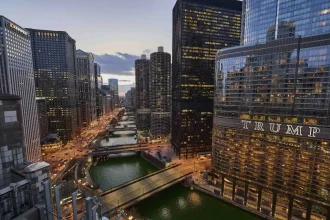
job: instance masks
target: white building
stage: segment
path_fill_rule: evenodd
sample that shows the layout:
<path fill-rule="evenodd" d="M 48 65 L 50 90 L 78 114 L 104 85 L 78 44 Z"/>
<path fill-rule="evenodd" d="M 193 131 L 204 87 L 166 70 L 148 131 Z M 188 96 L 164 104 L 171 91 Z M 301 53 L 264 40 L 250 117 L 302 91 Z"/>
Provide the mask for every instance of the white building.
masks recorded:
<path fill-rule="evenodd" d="M 26 146 L 26 150 L 27 160 L 34 162 L 41 161 L 40 137 L 35 90 L 35 85 L 33 69 L 33 64 L 29 32 L 19 26 L 13 22 L 2 16 L 0 16 L 0 89 L 0 93 L 5 94 L 13 94 L 21 97 L 22 113 L 23 119 L 24 135 Z"/>

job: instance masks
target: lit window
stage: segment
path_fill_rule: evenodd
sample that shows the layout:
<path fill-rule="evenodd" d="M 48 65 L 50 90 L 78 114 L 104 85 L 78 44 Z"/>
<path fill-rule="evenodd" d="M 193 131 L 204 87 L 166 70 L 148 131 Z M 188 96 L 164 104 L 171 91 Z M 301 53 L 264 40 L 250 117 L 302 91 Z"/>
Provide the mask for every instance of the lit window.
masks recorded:
<path fill-rule="evenodd" d="M 12 122 L 18 121 L 17 120 L 17 112 L 15 111 L 5 111 L 4 114 L 5 119 L 5 123 Z"/>

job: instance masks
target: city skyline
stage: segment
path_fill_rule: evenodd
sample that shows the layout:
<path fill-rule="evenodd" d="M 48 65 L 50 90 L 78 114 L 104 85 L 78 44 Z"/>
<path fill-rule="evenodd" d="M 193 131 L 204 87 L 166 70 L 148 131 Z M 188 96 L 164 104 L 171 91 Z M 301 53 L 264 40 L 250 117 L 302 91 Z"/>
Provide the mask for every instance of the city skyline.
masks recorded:
<path fill-rule="evenodd" d="M 146 53 L 148 56 L 155 51 L 158 46 L 163 46 L 171 52 L 172 42 L 172 9 L 176 0 L 146 0 L 139 2 L 133 2 L 129 0 L 120 1 L 110 0 L 101 0 L 94 2 L 92 6 L 86 1 L 73 1 L 67 2 L 63 0 L 51 2 L 34 1 L 34 4 L 22 0 L 14 1 L 2 0 L 0 13 L 9 19 L 14 21 L 23 27 L 28 28 L 48 30 L 65 31 L 77 42 L 76 48 L 93 54 L 95 58 L 95 62 L 101 65 L 103 79 L 106 84 L 109 78 L 118 78 L 119 82 L 119 95 L 122 96 L 135 84 L 134 67 L 135 60 L 139 58 L 142 53 Z M 85 12 L 95 16 L 90 16 L 86 19 Z M 82 13 L 68 13 L 68 11 L 74 11 Z M 64 2 L 66 10 L 62 10 Z M 36 16 L 44 19 L 36 19 Z"/>

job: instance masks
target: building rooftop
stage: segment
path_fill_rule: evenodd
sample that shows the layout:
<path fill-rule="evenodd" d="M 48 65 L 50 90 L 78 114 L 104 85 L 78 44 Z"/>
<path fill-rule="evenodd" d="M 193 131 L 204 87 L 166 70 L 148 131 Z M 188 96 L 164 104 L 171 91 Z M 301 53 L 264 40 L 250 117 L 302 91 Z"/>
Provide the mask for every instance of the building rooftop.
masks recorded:
<path fill-rule="evenodd" d="M 234 0 L 181 0 L 184 2 L 188 2 L 200 4 L 204 5 L 208 5 L 221 8 L 236 10 L 242 10 L 242 1 Z"/>
<path fill-rule="evenodd" d="M 39 162 L 31 164 L 24 168 L 24 172 L 33 172 L 50 166 L 49 164 L 43 161 L 44 162 Z"/>
<path fill-rule="evenodd" d="M 0 94 L 0 100 L 19 100 L 22 98 L 20 96 L 8 94 Z"/>

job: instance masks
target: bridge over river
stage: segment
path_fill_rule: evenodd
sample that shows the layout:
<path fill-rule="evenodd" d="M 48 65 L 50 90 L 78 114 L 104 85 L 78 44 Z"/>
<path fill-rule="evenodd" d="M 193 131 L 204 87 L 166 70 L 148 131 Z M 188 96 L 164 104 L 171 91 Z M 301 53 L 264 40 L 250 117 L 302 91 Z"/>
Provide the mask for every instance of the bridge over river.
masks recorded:
<path fill-rule="evenodd" d="M 190 167 L 184 166 L 180 164 L 177 164 L 162 170 L 153 173 L 118 187 L 108 191 L 100 194 L 102 206 L 102 214 L 109 213 L 107 214 L 112 214 L 118 210 L 127 208 L 142 200 L 151 196 L 156 193 L 165 189 L 183 180 L 191 175 L 193 171 Z"/>

